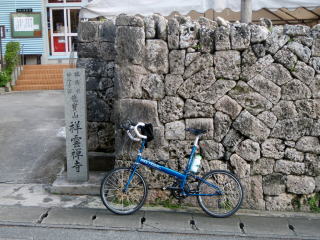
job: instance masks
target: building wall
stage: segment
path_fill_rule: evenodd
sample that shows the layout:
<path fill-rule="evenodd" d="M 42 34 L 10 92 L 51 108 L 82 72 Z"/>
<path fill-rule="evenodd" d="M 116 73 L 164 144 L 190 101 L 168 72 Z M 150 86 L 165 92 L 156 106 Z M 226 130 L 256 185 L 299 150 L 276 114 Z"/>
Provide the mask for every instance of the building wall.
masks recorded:
<path fill-rule="evenodd" d="M 49 4 L 47 0 L 42 0 L 43 4 L 43 9 L 44 31 L 44 37 L 45 41 L 44 48 L 45 49 L 42 61 L 43 64 L 66 64 L 70 62 L 69 58 L 69 54 L 67 54 L 63 56 L 50 56 L 49 36 L 48 34 L 49 28 L 47 19 L 48 19 L 47 9 L 51 8 L 62 7 L 66 8 L 71 7 L 78 7 L 80 8 L 89 2 L 86 0 L 82 0 L 82 2 L 80 3 L 50 3 Z M 75 54 L 75 58 L 77 57 Z"/>
<path fill-rule="evenodd" d="M 6 44 L 11 41 L 15 41 L 20 42 L 23 48 L 23 54 L 38 54 L 40 55 L 44 53 L 44 30 L 41 38 L 11 38 L 11 26 L 10 13 L 15 13 L 17 8 L 18 9 L 32 8 L 34 12 L 42 12 L 43 8 L 42 0 L 27 0 L 29 1 L 21 0 L 1 0 L 0 7 L 0 25 L 5 25 L 6 31 L 6 38 L 2 40 L 3 44 L 3 52 L 4 54 Z"/>
<path fill-rule="evenodd" d="M 5 25 L 6 31 L 6 37 L 3 41 L 3 54 L 5 50 L 6 43 L 12 41 L 16 41 L 20 42 L 23 47 L 23 53 L 27 55 L 42 55 L 41 60 L 41 64 L 46 64 L 69 63 L 69 54 L 62 56 L 50 56 L 50 50 L 48 32 L 49 27 L 47 9 L 53 7 L 62 7 L 66 8 L 73 7 L 79 7 L 79 8 L 87 3 L 87 0 L 84 0 L 80 3 L 78 3 L 49 4 L 47 0 L 32 0 L 28 1 L 20 0 L 2 0 L 0 4 L 0 25 Z M 41 12 L 42 18 L 42 38 L 11 38 L 11 28 L 10 13 L 15 13 L 18 8 L 32 8 L 34 12 Z M 26 63 L 36 63 L 33 59 L 29 59 Z"/>

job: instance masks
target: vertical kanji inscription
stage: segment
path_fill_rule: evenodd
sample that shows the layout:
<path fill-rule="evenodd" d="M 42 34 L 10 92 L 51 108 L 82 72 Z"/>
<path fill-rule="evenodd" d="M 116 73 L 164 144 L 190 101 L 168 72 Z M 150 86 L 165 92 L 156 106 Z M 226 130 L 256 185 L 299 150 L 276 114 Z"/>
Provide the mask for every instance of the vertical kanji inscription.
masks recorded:
<path fill-rule="evenodd" d="M 67 165 L 67 176 L 69 181 L 77 181 L 79 182 L 88 180 L 88 172 L 87 149 L 87 130 L 86 107 L 86 94 L 85 69 L 66 69 L 64 72 L 65 105 L 66 136 Z"/>

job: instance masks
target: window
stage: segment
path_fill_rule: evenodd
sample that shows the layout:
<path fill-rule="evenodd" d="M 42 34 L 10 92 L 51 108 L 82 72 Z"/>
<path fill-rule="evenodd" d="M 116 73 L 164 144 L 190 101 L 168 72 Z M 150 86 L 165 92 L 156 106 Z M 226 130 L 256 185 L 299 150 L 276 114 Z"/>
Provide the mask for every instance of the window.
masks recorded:
<path fill-rule="evenodd" d="M 80 9 L 75 7 L 55 7 L 53 8 L 49 8 L 50 20 L 50 24 L 51 28 L 50 29 L 49 35 L 50 48 L 52 55 L 66 55 L 73 51 L 77 51 L 77 29 L 79 22 L 79 15 Z"/>
<path fill-rule="evenodd" d="M 83 1 L 81 0 L 48 0 L 48 3 L 80 3 Z"/>

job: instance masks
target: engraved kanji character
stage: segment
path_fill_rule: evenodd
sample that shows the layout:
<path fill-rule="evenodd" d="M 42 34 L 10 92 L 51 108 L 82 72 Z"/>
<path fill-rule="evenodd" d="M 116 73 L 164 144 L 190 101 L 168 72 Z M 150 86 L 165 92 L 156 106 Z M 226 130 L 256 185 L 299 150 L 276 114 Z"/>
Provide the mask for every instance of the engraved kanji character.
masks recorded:
<path fill-rule="evenodd" d="M 77 112 L 75 111 L 74 110 L 72 117 L 74 119 L 80 118 L 79 117 L 79 116 Z"/>
<path fill-rule="evenodd" d="M 71 96 L 71 99 L 73 103 L 78 103 L 79 102 L 77 97 L 78 96 L 74 94 L 74 95 Z"/>
<path fill-rule="evenodd" d="M 80 84 L 80 83 L 79 79 L 76 79 L 75 81 L 75 85 L 79 86 Z"/>
<path fill-rule="evenodd" d="M 72 121 L 69 126 L 69 131 L 72 133 L 76 132 L 76 134 L 79 134 L 79 130 L 83 129 L 80 127 L 80 121 Z"/>
<path fill-rule="evenodd" d="M 67 87 L 69 87 L 70 89 L 71 85 L 71 79 L 69 78 L 67 78 L 66 82 L 67 80 Z"/>
<path fill-rule="evenodd" d="M 80 148 L 76 148 L 72 149 L 71 155 L 72 153 L 72 158 L 75 159 L 79 160 L 81 156 L 82 157 L 83 156 L 82 151 L 82 149 Z"/>
<path fill-rule="evenodd" d="M 73 103 L 72 106 L 72 110 L 75 112 L 77 112 L 77 108 L 78 104 L 77 103 Z"/>
<path fill-rule="evenodd" d="M 80 148 L 81 147 L 80 144 L 81 146 L 81 141 L 82 137 L 80 137 L 77 135 L 76 135 L 72 138 L 71 139 L 72 144 L 73 142 L 73 147 L 76 148 Z"/>
<path fill-rule="evenodd" d="M 77 159 L 72 167 L 73 168 L 77 169 L 76 170 L 76 172 L 80 172 L 80 167 L 83 166 Z"/>

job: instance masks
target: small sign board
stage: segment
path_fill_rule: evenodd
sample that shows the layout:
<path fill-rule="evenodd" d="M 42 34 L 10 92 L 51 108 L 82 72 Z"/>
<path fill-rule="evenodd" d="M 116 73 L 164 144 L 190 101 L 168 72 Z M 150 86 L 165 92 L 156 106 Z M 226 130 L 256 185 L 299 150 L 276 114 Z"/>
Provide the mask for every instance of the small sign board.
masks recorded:
<path fill-rule="evenodd" d="M 66 135 L 67 172 L 67 179 L 72 182 L 83 182 L 88 180 L 88 170 L 87 147 L 87 125 L 86 102 L 86 91 L 85 70 L 83 69 L 75 68 L 73 69 L 64 69 L 64 74 L 65 107 Z"/>
<path fill-rule="evenodd" d="M 16 9 L 16 12 L 33 12 L 33 9 L 32 8 L 29 8 L 25 9 Z"/>
<path fill-rule="evenodd" d="M 12 38 L 38 38 L 42 37 L 42 30 L 41 13 L 39 12 L 22 12 L 20 13 L 11 13 L 11 30 Z"/>

